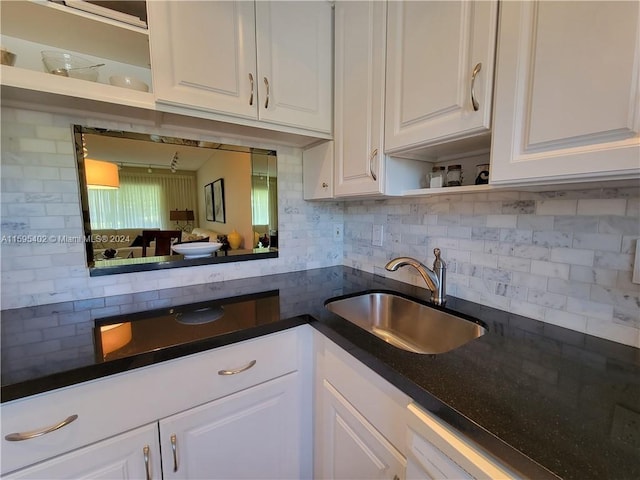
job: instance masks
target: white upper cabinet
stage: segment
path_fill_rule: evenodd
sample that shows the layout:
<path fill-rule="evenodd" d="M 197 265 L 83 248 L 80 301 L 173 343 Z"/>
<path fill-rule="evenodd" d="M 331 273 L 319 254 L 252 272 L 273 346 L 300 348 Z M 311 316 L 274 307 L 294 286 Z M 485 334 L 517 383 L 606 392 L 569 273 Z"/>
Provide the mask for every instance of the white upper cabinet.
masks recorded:
<path fill-rule="evenodd" d="M 338 1 L 335 7 L 335 196 L 344 196 L 383 193 L 384 181 L 384 97 L 386 45 L 386 25 L 387 3 L 378 1 L 362 2 Z"/>
<path fill-rule="evenodd" d="M 188 106 L 192 108 L 222 112 L 248 118 L 257 118 L 257 94 L 254 2 L 204 2 L 192 1 L 147 2 L 150 27 L 150 44 L 154 74 L 154 88 L 157 101 Z"/>
<path fill-rule="evenodd" d="M 639 145 L 640 103 L 639 84 L 640 6 L 639 2 L 506 2 L 502 3 L 496 82 L 495 120 L 493 134 L 491 182 L 495 184 L 565 182 L 600 179 L 632 178 L 640 176 L 640 152 Z"/>
<path fill-rule="evenodd" d="M 386 153 L 395 153 L 489 133 L 491 125 L 492 97 L 498 5 L 496 1 L 397 2 L 389 2 L 388 10 L 385 142 Z"/>
<path fill-rule="evenodd" d="M 154 90 L 158 102 L 208 112 L 313 131 L 330 136 L 332 129 L 332 11 L 329 2 L 215 2 L 184 1 L 180 2 L 148 2 L 152 66 L 154 73 Z"/>
<path fill-rule="evenodd" d="M 327 133 L 332 133 L 333 95 L 332 7 L 328 1 L 280 2 L 258 1 L 256 5 L 257 69 L 257 85 L 259 89 L 258 116 L 260 120 Z"/>

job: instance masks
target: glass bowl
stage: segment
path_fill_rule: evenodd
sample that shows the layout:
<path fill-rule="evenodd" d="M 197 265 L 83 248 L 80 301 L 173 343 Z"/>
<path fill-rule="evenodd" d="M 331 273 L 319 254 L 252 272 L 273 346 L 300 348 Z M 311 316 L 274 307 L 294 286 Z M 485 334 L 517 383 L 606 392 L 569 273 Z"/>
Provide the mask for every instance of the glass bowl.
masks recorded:
<path fill-rule="evenodd" d="M 98 65 L 94 62 L 79 56 L 65 52 L 51 51 L 41 51 L 42 58 L 46 71 L 53 74 L 63 76 L 90 81 L 97 82 L 99 75 L 99 68 L 102 64 Z"/>

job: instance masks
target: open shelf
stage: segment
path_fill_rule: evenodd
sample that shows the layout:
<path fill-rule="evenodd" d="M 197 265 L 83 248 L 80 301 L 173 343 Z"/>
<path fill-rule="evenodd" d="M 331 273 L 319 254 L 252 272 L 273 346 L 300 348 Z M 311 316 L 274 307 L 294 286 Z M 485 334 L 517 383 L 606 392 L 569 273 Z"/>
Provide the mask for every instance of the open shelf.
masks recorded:
<path fill-rule="evenodd" d="M 51 46 L 54 49 L 61 49 L 75 51 L 102 58 L 146 68 L 150 67 L 148 30 L 104 17 L 48 1 L 19 0 L 21 1 L 3 1 L 1 5 L 1 29 L 2 35 Z"/>
<path fill-rule="evenodd" d="M 402 192 L 401 196 L 414 196 L 437 195 L 448 194 L 471 193 L 479 193 L 488 191 L 496 188 L 491 185 L 485 184 L 483 185 L 466 185 L 454 187 L 428 188 L 406 190 Z"/>

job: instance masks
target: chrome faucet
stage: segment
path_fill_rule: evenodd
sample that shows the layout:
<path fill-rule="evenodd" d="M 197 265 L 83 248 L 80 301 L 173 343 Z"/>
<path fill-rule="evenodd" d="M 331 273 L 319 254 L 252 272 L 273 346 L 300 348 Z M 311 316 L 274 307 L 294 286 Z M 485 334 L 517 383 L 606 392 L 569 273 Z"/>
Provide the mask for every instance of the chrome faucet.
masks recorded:
<path fill-rule="evenodd" d="M 414 267 L 420 274 L 426 283 L 429 290 L 431 290 L 431 302 L 437 305 L 444 305 L 446 301 L 446 263 L 441 258 L 441 252 L 439 248 L 434 248 L 435 259 L 433 265 L 433 270 L 423 264 L 414 258 L 408 257 L 400 257 L 393 259 L 386 264 L 385 268 L 389 271 L 397 271 L 398 268 L 406 265 Z"/>

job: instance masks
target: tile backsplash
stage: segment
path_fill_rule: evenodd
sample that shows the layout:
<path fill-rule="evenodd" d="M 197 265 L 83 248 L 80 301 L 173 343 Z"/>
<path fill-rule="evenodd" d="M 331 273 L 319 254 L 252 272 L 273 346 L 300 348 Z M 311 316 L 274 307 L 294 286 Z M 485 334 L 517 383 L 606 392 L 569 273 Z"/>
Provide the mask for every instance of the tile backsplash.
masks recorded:
<path fill-rule="evenodd" d="M 422 279 L 406 267 L 394 273 L 384 271 L 384 264 L 394 256 L 411 255 L 429 265 L 433 259 L 432 248 L 440 247 L 448 264 L 447 281 L 448 294 L 625 344 L 640 347 L 640 286 L 631 282 L 633 254 L 640 231 L 640 196 L 638 188 L 574 190 L 539 193 L 504 191 L 412 198 L 338 202 L 305 202 L 302 198 L 302 157 L 300 149 L 240 141 L 236 138 L 202 137 L 216 141 L 278 150 L 279 224 L 280 258 L 236 263 L 89 278 L 83 244 L 63 243 L 0 244 L 2 309 L 95 299 L 133 294 L 153 302 L 154 291 L 191 285 L 207 284 L 274 273 L 304 270 L 342 264 L 421 286 Z M 2 107 L 2 235 L 23 234 L 80 236 L 82 229 L 76 171 L 70 125 L 76 123 L 149 133 L 150 128 L 120 122 Z M 373 225 L 383 225 L 383 247 L 372 246 Z M 335 224 L 344 225 L 343 242 L 333 240 L 332 233 Z M 185 132 L 163 130 L 164 134 L 181 135 Z M 103 311 L 102 316 L 118 312 Z"/>
<path fill-rule="evenodd" d="M 36 241 L 20 244 L 4 242 L 0 245 L 2 310 L 6 309 L 148 292 L 146 296 L 153 296 L 153 291 L 190 285 L 214 283 L 234 279 L 337 265 L 342 263 L 342 243 L 333 241 L 331 235 L 334 224 L 343 222 L 341 202 L 332 202 L 319 204 L 304 202 L 302 192 L 302 154 L 300 149 L 254 142 L 244 143 L 236 138 L 209 137 L 198 133 L 162 129 L 163 134 L 271 149 L 278 152 L 279 228 L 280 258 L 89 278 L 83 243 L 46 242 Z M 1 166 L 2 185 L 1 198 L 1 236 L 32 235 L 42 238 L 82 235 L 82 227 L 75 157 L 70 125 L 78 124 L 140 132 L 154 132 L 150 127 L 97 119 L 4 107 L 2 111 Z"/>
<path fill-rule="evenodd" d="M 396 256 L 413 256 L 429 266 L 433 260 L 433 248 L 439 247 L 447 264 L 447 288 L 449 294 L 472 301 L 618 342 L 640 347 L 640 286 L 631 282 L 636 240 L 640 235 L 640 189 L 634 188 L 571 190 L 538 193 L 496 190 L 491 192 L 346 203 L 344 210 L 345 232 L 343 264 L 417 285 L 424 283 L 415 270 L 406 267 L 394 273 L 384 270 L 385 262 Z M 383 247 L 372 246 L 373 225 L 382 225 L 384 233 Z"/>

